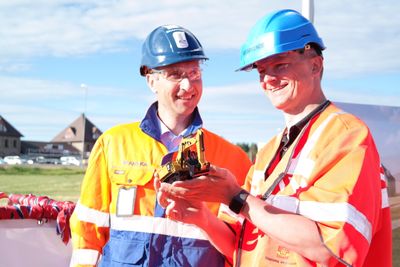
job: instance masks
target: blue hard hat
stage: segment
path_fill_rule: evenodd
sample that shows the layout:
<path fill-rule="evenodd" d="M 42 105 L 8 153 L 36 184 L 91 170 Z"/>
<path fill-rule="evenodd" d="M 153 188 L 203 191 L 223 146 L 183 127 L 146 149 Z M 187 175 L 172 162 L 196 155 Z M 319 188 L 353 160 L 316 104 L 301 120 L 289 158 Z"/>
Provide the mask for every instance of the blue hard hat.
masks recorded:
<path fill-rule="evenodd" d="M 140 73 L 143 77 L 149 69 L 165 66 L 181 62 L 196 60 L 205 60 L 209 59 L 205 55 L 202 46 L 197 38 L 188 30 L 182 27 L 175 25 L 166 25 L 158 27 L 149 34 L 145 40 L 142 47 L 142 56 L 140 69 Z"/>
<path fill-rule="evenodd" d="M 251 30 L 245 43 L 241 48 L 240 57 L 240 68 L 237 70 L 245 70 L 252 69 L 256 61 L 281 53 L 303 48 L 308 44 L 313 44 L 321 50 L 325 49 L 322 39 L 318 35 L 312 23 L 295 10 L 286 9 L 270 13 L 259 20 Z"/>

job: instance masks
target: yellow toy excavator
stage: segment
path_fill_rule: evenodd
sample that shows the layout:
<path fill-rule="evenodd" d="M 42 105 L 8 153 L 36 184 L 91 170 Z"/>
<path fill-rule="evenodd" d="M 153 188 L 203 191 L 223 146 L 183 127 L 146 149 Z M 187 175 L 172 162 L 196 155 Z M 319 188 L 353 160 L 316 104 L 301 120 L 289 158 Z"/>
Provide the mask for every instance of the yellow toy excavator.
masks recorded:
<path fill-rule="evenodd" d="M 203 136 L 203 132 L 200 128 L 194 135 L 183 138 L 179 146 L 179 150 L 175 152 L 170 156 L 170 160 L 166 163 L 161 165 L 158 171 L 159 178 L 161 182 L 173 183 L 175 181 L 180 181 L 192 179 L 202 175 L 206 175 L 209 171 L 210 167 L 210 163 L 206 162 L 204 153 L 205 151 Z"/>

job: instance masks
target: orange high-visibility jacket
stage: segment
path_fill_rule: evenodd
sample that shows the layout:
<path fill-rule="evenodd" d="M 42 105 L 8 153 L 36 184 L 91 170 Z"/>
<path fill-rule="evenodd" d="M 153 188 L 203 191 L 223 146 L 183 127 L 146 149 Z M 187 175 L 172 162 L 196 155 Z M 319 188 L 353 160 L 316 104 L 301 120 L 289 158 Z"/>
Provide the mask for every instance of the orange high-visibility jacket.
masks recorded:
<path fill-rule="evenodd" d="M 73 254 L 70 266 L 95 266 L 102 252 L 101 266 L 125 266 L 130 263 L 136 266 L 184 266 L 188 262 L 193 266 L 224 266 L 224 258 L 211 244 L 200 229 L 195 226 L 167 219 L 156 203 L 156 195 L 153 186 L 153 179 L 155 171 L 159 166 L 164 155 L 168 152 L 166 147 L 159 141 L 160 131 L 156 116 L 157 108 L 154 104 L 149 110 L 143 121 L 114 127 L 105 132 L 98 140 L 91 153 L 87 170 L 82 184 L 81 195 L 70 221 L 73 243 Z M 251 163 L 246 154 L 237 146 L 233 145 L 215 134 L 210 132 L 203 128 L 205 148 L 205 158 L 212 164 L 230 169 L 237 176 L 239 184 L 243 183 Z M 125 214 L 121 216 L 117 216 L 118 196 L 122 198 L 125 193 L 133 204 L 133 215 Z M 194 122 L 195 126 L 201 127 L 201 119 L 196 108 Z M 219 206 L 215 204 L 209 204 L 210 209 L 217 215 Z M 197 127 L 193 127 L 193 133 Z"/>
<path fill-rule="evenodd" d="M 279 177 L 283 177 L 266 201 L 277 208 L 304 216 L 316 222 L 320 232 L 321 240 L 338 261 L 337 266 L 391 266 L 391 223 L 386 184 L 384 177 L 380 171 L 380 160 L 372 137 L 366 125 L 355 117 L 340 110 L 331 103 L 322 113 L 316 115 L 303 130 L 266 180 L 263 175 L 279 146 L 283 133 L 272 139 L 257 155 L 256 163 L 247 176 L 245 187 L 253 195 L 261 197 Z M 240 266 L 318 266 L 317 264 L 286 248 L 262 232 L 247 220 L 242 231 L 242 243 L 235 253 L 240 255 Z M 281 231 L 285 231 L 284 224 Z"/>

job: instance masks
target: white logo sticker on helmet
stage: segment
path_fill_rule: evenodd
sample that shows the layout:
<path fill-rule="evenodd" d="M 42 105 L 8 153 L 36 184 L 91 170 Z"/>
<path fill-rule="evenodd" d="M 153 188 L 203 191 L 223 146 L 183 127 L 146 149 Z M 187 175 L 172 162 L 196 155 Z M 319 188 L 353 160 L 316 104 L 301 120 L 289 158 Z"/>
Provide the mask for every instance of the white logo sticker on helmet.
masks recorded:
<path fill-rule="evenodd" d="M 180 48 L 187 48 L 189 46 L 187 41 L 186 36 L 184 32 L 180 32 L 176 31 L 178 32 L 173 32 L 173 34 L 172 34 L 175 41 L 177 47 Z"/>

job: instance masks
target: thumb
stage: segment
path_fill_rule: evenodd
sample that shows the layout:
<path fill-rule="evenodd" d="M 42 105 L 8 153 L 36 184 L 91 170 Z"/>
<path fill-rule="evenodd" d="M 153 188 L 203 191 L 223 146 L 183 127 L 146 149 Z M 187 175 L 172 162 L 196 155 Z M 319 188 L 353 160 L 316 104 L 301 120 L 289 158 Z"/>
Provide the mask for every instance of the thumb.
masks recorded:
<path fill-rule="evenodd" d="M 161 188 L 160 187 L 161 183 L 159 179 L 158 180 L 158 176 L 157 173 L 154 177 L 153 185 L 156 192 L 157 191 Z"/>

